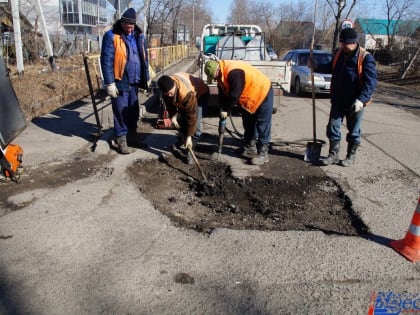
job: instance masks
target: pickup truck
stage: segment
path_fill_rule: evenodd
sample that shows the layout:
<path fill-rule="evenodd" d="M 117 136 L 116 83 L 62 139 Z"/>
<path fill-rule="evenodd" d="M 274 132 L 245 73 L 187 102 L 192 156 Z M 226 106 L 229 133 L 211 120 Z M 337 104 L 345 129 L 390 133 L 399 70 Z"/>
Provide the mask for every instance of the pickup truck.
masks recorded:
<path fill-rule="evenodd" d="M 248 62 L 257 68 L 267 76 L 271 80 L 274 92 L 274 107 L 280 106 L 280 97 L 283 91 L 290 92 L 291 72 L 291 65 L 288 61 L 272 60 L 267 50 L 265 39 L 265 35 L 260 26 L 256 25 L 234 24 L 207 24 L 203 28 L 199 43 L 200 51 L 199 63 L 200 69 L 200 77 L 206 81 L 206 76 L 203 69 L 206 61 L 210 59 L 217 60 L 242 60 Z M 208 84 L 210 91 L 210 99 L 209 106 L 219 105 L 216 96 L 218 92 L 216 83 Z"/>

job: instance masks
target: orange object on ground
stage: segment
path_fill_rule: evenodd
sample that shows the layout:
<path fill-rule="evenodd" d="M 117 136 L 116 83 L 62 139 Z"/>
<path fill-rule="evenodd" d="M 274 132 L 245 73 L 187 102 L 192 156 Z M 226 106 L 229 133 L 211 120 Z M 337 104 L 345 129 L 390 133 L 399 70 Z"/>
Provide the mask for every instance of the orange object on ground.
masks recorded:
<path fill-rule="evenodd" d="M 409 228 L 404 239 L 391 241 L 390 245 L 392 248 L 412 262 L 416 262 L 420 261 L 420 197 Z"/>
<path fill-rule="evenodd" d="M 4 157 L 6 160 L 7 166 L 3 167 L 2 166 L 3 170 L 5 176 L 11 178 L 15 178 L 19 167 L 22 163 L 23 151 L 22 147 L 16 144 L 8 144 L 4 151 Z"/>

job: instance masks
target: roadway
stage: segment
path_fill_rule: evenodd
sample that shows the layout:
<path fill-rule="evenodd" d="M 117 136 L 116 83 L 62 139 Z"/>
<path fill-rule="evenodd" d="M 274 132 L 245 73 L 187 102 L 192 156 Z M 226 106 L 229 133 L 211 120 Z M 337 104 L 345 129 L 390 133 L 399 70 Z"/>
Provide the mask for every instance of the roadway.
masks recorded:
<path fill-rule="evenodd" d="M 133 184 L 124 171 L 137 159 L 156 158 L 154 154 L 141 150 L 125 157 L 109 150 L 109 130 L 99 140 L 92 157 L 102 161 L 104 156 L 113 156 L 106 166 L 110 173 L 84 177 L 50 188 L 40 188 L 9 196 L 8 201 L 19 206 L 17 211 L 2 210 L 4 215 L 0 217 L 0 283 L 1 287 L 0 314 L 309 314 L 366 314 L 372 298 L 384 293 L 420 294 L 420 264 L 410 262 L 388 247 L 389 240 L 403 238 L 410 224 L 420 192 L 420 120 L 411 113 L 376 101 L 366 109 L 363 126 L 364 137 L 354 167 L 331 166 L 323 168 L 326 174 L 337 180 L 351 200 L 354 209 L 373 233 L 371 238 L 326 235 L 319 231 L 302 232 L 298 231 L 274 232 L 218 229 L 208 236 L 192 231 L 177 228 L 151 204 Z M 63 109 L 34 121 L 14 140 L 25 149 L 24 166 L 33 168 L 67 162 L 75 153 L 92 147 L 90 134 L 96 130 L 90 102 Z M 278 113 L 273 116 L 273 139 L 304 143 L 312 138 L 312 99 L 283 96 Z M 328 116 L 329 99 L 321 98 L 316 101 L 318 138 L 325 140 L 324 132 Z M 166 145 L 159 140 L 160 130 L 154 130 L 145 141 L 160 151 Z M 108 107 L 101 114 L 104 130 L 110 128 L 112 122 Z M 205 118 L 206 126 L 217 125 L 216 118 Z"/>

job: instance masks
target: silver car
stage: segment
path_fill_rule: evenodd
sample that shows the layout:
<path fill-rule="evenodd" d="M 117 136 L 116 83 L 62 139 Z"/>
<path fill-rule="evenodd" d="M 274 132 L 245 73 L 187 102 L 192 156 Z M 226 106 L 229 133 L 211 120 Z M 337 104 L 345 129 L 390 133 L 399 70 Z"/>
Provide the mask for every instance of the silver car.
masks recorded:
<path fill-rule="evenodd" d="M 312 92 L 312 87 L 311 70 L 308 66 L 308 62 L 310 54 L 310 49 L 295 49 L 297 50 L 292 50 L 286 53 L 282 60 L 287 61 L 291 61 L 292 67 L 291 84 L 291 88 L 295 93 L 297 95 L 301 95 Z M 315 93 L 320 94 L 330 94 L 331 73 L 322 73 L 314 72 L 314 79 Z M 313 59 L 317 65 L 321 65 L 330 64 L 332 61 L 332 55 L 329 51 L 313 50 Z"/>

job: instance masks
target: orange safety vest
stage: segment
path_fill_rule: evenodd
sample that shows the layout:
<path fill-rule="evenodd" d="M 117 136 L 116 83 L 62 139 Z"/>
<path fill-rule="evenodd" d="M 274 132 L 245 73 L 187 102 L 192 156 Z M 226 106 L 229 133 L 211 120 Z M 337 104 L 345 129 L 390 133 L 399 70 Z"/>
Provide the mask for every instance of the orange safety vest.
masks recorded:
<path fill-rule="evenodd" d="M 233 70 L 240 69 L 244 71 L 245 75 L 245 86 L 239 98 L 238 103 L 239 105 L 252 114 L 254 114 L 267 96 L 268 93 L 271 86 L 271 81 L 260 71 L 246 62 L 241 61 L 221 60 L 219 63 L 222 76 L 220 83 L 225 94 L 227 97 L 230 90 L 228 79 L 229 73 Z"/>
<path fill-rule="evenodd" d="M 176 102 L 182 102 L 184 98 L 189 94 L 187 93 L 193 92 L 197 99 L 208 92 L 208 88 L 204 81 L 191 75 L 187 73 L 176 73 L 169 76 L 177 83 L 178 89 L 179 98 Z"/>
<path fill-rule="evenodd" d="M 366 55 L 370 54 L 367 50 L 362 47 L 359 46 L 359 51 L 357 63 L 357 67 L 359 80 L 359 83 L 362 88 L 363 84 L 363 76 L 362 78 L 363 70 L 363 62 Z M 332 64 L 332 71 L 334 71 L 334 68 L 338 60 L 338 59 L 342 52 L 342 48 L 339 48 L 334 56 Z M 372 98 L 365 104 L 366 106 L 372 102 Z"/>
<path fill-rule="evenodd" d="M 114 76 L 116 80 L 121 80 L 123 76 L 127 60 L 126 49 L 126 45 L 124 41 L 120 35 L 116 34 L 114 36 L 114 46 L 115 50 L 114 61 Z"/>

